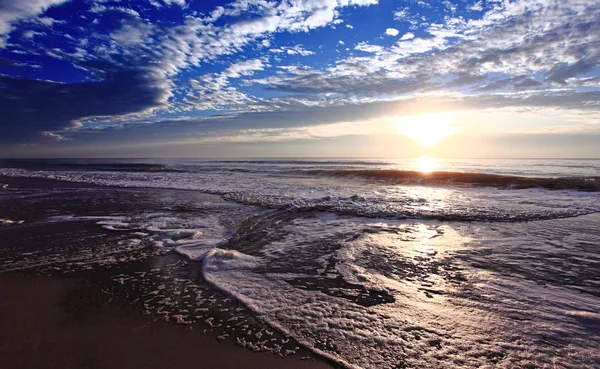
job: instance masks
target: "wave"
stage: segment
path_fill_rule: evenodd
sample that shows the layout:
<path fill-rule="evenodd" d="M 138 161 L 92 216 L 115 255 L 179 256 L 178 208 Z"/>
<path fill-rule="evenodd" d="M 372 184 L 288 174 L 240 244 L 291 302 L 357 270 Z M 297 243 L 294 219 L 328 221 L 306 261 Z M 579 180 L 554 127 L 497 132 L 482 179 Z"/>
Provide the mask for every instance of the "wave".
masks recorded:
<path fill-rule="evenodd" d="M 469 204 L 455 204 L 446 208 L 442 207 L 423 207 L 422 205 L 431 205 L 421 199 L 413 199 L 407 198 L 394 201 L 387 199 L 366 198 L 356 195 L 346 198 L 332 197 L 328 196 L 320 199 L 293 199 L 264 195 L 251 195 L 246 193 L 234 192 L 221 193 L 212 192 L 226 200 L 246 205 L 257 206 L 265 208 L 277 209 L 296 214 L 329 213 L 329 212 L 348 217 L 360 217 L 376 219 L 411 219 L 465 222 L 522 222 L 568 218 L 592 214 L 598 212 L 598 208 L 542 208 L 538 207 L 516 209 L 511 207 L 501 208 L 492 208 L 488 206 L 474 207 Z"/>
<path fill-rule="evenodd" d="M 337 177 L 355 177 L 379 180 L 404 184 L 445 185 L 451 185 L 481 187 L 503 187 L 513 189 L 520 189 L 539 188 L 553 190 L 565 189 L 595 192 L 600 191 L 600 177 L 560 177 L 554 178 L 513 176 L 481 173 L 457 172 L 426 172 L 399 170 L 351 170 L 324 170 L 310 171 L 311 174 L 336 176 Z"/>
<path fill-rule="evenodd" d="M 187 172 L 168 175 L 157 173 L 60 172 L 13 169 L 0 169 L 0 174 L 9 177 L 22 177 L 39 178 L 125 188 L 155 188 L 198 191 L 219 196 L 226 200 L 241 204 L 297 212 L 331 212 L 346 216 L 400 219 L 412 218 L 451 221 L 515 222 L 572 217 L 599 212 L 597 180 L 581 179 L 590 182 L 586 188 L 575 179 L 566 183 L 573 189 L 590 192 L 562 191 L 549 191 L 543 188 L 526 191 L 503 191 L 489 190 L 489 186 L 496 186 L 501 183 L 512 188 L 528 188 L 519 182 L 533 181 L 537 186 L 528 183 L 528 187 L 539 187 L 546 181 L 558 181 L 554 179 L 513 177 L 479 174 L 438 172 L 426 175 L 422 173 L 378 170 L 361 171 L 351 170 L 318 172 L 322 174 L 344 176 L 363 176 L 401 183 L 423 183 L 423 177 L 432 184 L 458 184 L 461 179 L 463 188 L 424 189 L 414 192 L 409 188 L 401 186 L 373 186 L 369 183 L 334 181 L 327 180 L 325 184 L 306 182 L 307 176 L 297 177 L 295 182 L 281 181 L 259 176 L 241 176 L 234 178 L 218 173 Z M 478 189 L 477 185 L 488 187 Z M 553 188 L 559 188 L 555 182 Z"/>
<path fill-rule="evenodd" d="M 212 163 L 220 164 L 224 163 L 229 164 L 245 164 L 243 165 L 251 164 L 274 165 L 307 165 L 305 166 L 314 165 L 337 165 L 335 166 L 344 165 L 391 165 L 392 162 L 377 160 L 305 160 L 297 159 L 299 160 L 289 159 L 291 160 L 229 160 L 207 161 L 201 161 L 197 164 Z"/>
<path fill-rule="evenodd" d="M 166 165 L 149 163 L 104 163 L 82 162 L 66 162 L 48 159 L 50 160 L 14 160 L 1 162 L 4 168 L 16 168 L 30 170 L 55 171 L 96 171 L 119 172 L 187 172 L 184 170 L 172 168 Z"/>

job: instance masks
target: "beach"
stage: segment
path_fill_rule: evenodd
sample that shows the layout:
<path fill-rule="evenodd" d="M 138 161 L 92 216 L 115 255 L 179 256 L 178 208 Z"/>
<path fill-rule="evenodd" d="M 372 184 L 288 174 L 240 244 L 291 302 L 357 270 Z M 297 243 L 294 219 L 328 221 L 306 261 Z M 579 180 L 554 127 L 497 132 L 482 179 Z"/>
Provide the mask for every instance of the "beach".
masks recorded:
<path fill-rule="evenodd" d="M 21 367 L 208 367 L 377 368 L 514 367 L 569 368 L 594 367 L 600 364 L 599 259 L 597 247 L 600 238 L 598 197 L 593 176 L 597 162 L 566 162 L 546 170 L 568 179 L 569 188 L 551 188 L 537 161 L 513 174 L 514 162 L 488 167 L 483 175 L 443 175 L 453 181 L 424 181 L 407 171 L 388 169 L 394 162 L 344 161 L 202 161 L 165 163 L 112 161 L 43 163 L 45 168 L 3 168 L 0 196 L 0 277 L 2 284 L 0 366 Z M 468 161 L 465 170 L 482 164 Z M 372 177 L 373 166 L 382 171 Z"/>
<path fill-rule="evenodd" d="M 600 369 L 600 0 L 445 0 L 441 1 L 317 0 L 0 0 L 0 369 L 169 368 L 504 369 Z"/>
<path fill-rule="evenodd" d="M 131 368 L 135 367 L 156 368 L 277 368 L 281 367 L 315 369 L 332 367 L 309 353 L 282 358 L 268 353 L 256 353 L 233 344 L 232 340 L 218 341 L 214 333 L 206 333 L 206 325 L 200 324 L 182 326 L 164 322 L 143 313 L 137 309 L 126 298 L 105 294 L 99 287 L 88 281 L 76 278 L 40 277 L 18 274 L 1 274 L 0 279 L 0 293 L 3 297 L 0 303 L 0 368 Z"/>
<path fill-rule="evenodd" d="M 279 368 L 283 366 L 293 368 L 331 368 L 332 366 L 309 351 L 289 344 L 294 353 L 257 352 L 236 343 L 235 339 L 219 328 L 203 322 L 182 325 L 163 315 L 149 315 L 140 302 L 140 292 L 111 279 L 112 272 L 103 268 L 62 270 L 53 268 L 50 262 L 41 266 L 10 272 L 0 273 L 0 367 L 9 368 L 125 368 L 136 367 L 159 368 Z M 29 257 L 38 253 L 43 253 L 53 246 L 62 248 L 72 244 L 117 242 L 120 237 L 99 227 L 93 222 L 65 222 L 49 224 L 34 223 L 47 212 L 56 208 L 57 202 L 50 199 L 51 209 L 35 203 L 36 210 L 23 208 L 21 202 L 3 202 L 3 211 L 11 217 L 28 220 L 20 224 L 6 224 L 0 228 L 0 250 L 5 258 L 9 255 Z M 59 181 L 1 178 L 0 183 L 25 190 L 73 190 L 98 187 Z M 149 264 L 134 264 L 124 267 L 129 273 L 149 273 Z M 113 211 L 124 209 L 122 205 L 101 204 L 96 211 Z M 63 210 L 69 213 L 81 211 L 82 204 L 72 202 Z M 174 264 L 184 259 L 176 255 L 169 255 L 166 259 L 175 258 Z M 93 208 L 87 208 L 87 212 L 94 212 Z M 254 325 L 264 327 L 255 320 Z M 162 258 L 151 252 L 154 258 Z"/>

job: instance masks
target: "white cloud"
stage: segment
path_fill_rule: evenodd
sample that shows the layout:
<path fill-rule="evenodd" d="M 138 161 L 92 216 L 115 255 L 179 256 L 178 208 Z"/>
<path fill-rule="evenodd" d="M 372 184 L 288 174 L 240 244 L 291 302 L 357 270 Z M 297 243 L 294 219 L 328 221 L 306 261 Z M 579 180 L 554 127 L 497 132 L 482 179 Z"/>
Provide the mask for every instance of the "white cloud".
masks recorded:
<path fill-rule="evenodd" d="M 261 59 L 253 59 L 249 60 L 237 62 L 228 67 L 222 74 L 224 76 L 230 78 L 238 78 L 242 76 L 248 76 L 252 75 L 256 71 L 263 70 L 266 66 Z"/>
<path fill-rule="evenodd" d="M 580 58 L 574 52 L 582 52 L 588 58 L 599 50 L 590 49 L 599 35 L 572 28 L 560 28 L 576 19 L 581 24 L 588 24 L 593 14 L 588 8 L 595 4 L 579 0 L 572 6 L 549 6 L 544 3 L 551 0 L 525 0 L 520 3 L 498 3 L 480 19 L 469 20 L 447 17 L 443 24 L 424 25 L 423 31 L 434 37 L 417 37 L 411 32 L 405 33 L 391 48 L 364 42 L 358 43 L 353 49 L 371 54 L 359 57 L 349 56 L 323 71 L 304 68 L 286 69 L 284 74 L 276 74 L 246 83 L 261 83 L 270 89 L 307 94 L 303 99 L 294 98 L 262 100 L 229 86 L 227 79 L 252 75 L 254 71 L 263 69 L 265 60 L 257 59 L 235 63 L 220 75 L 213 76 L 198 84 L 207 86 L 202 94 L 197 91 L 190 106 L 233 107 L 242 111 L 267 109 L 282 109 L 294 105 L 321 105 L 349 103 L 390 98 L 421 92 L 434 91 L 445 86 L 449 89 L 472 85 L 494 91 L 493 87 L 536 90 L 540 89 L 541 79 L 509 77 L 531 74 L 534 66 L 542 74 L 557 66 L 551 74 L 552 81 L 574 83 L 577 71 L 590 67 L 584 63 L 568 69 Z M 319 6 L 334 9 L 339 4 L 333 1 L 317 2 L 272 3 L 259 0 L 246 0 L 248 9 L 263 16 L 218 28 L 204 19 L 187 19 L 185 24 L 165 31 L 159 37 L 164 43 L 128 51 L 133 55 L 148 54 L 162 61 L 154 66 L 168 76 L 174 75 L 184 68 L 236 53 L 253 44 L 272 47 L 272 32 L 303 31 L 320 22 L 306 20 Z M 282 55 L 313 55 L 313 51 L 307 50 L 301 45 L 271 48 L 269 52 L 279 54 L 273 57 L 278 61 Z M 486 80 L 486 75 L 493 72 L 507 74 L 506 81 L 495 85 Z M 127 39 L 143 41 L 146 37 L 125 37 L 119 42 L 125 44 Z M 243 9 L 241 4 L 234 8 L 225 7 L 220 13 L 225 13 L 234 9 Z M 598 82 L 585 80 L 577 83 L 588 86 Z M 564 37 L 543 38 L 553 32 Z M 395 36 L 400 35 L 396 29 L 390 27 Z M 402 17 L 410 17 L 407 11 L 403 11 Z M 335 12 L 331 17 L 331 24 L 337 17 Z M 227 101 L 228 94 L 235 97 Z"/>
<path fill-rule="evenodd" d="M 396 36 L 400 33 L 399 32 L 397 29 L 393 28 L 387 28 L 385 32 L 387 36 Z"/>
<path fill-rule="evenodd" d="M 149 0 L 149 3 L 153 6 L 157 8 L 161 8 L 162 6 L 163 5 L 156 0 Z"/>
<path fill-rule="evenodd" d="M 400 21 L 407 19 L 409 16 L 408 8 L 403 9 L 399 10 L 398 10 L 394 12 L 394 19 Z"/>
<path fill-rule="evenodd" d="M 443 5 L 447 8 L 446 9 L 452 13 L 455 13 L 457 10 L 457 6 L 449 0 L 446 0 L 442 1 Z"/>
<path fill-rule="evenodd" d="M 176 4 L 183 7 L 184 6 L 186 5 L 186 0 L 163 0 L 164 3 L 168 5 L 171 5 Z"/>
<path fill-rule="evenodd" d="M 284 53 L 290 55 L 296 55 L 307 56 L 316 54 L 312 51 L 306 49 L 301 45 L 295 45 L 291 47 L 286 47 L 286 46 L 278 48 L 274 48 L 269 50 L 270 52 L 278 54 Z"/>
<path fill-rule="evenodd" d="M 475 11 L 482 11 L 483 9 L 483 5 L 481 0 L 480 1 L 473 3 L 468 9 Z"/>
<path fill-rule="evenodd" d="M 426 18 L 423 16 L 421 16 L 417 13 L 410 13 L 408 7 L 401 9 L 394 12 L 394 19 L 401 22 L 410 24 L 410 29 L 416 29 L 425 25 L 426 25 Z"/>
<path fill-rule="evenodd" d="M 33 18 L 43 13 L 44 11 L 53 6 L 61 4 L 69 0 L 9 0 L 5 1 L 0 1 L 0 48 L 5 47 L 6 40 L 12 29 L 12 23 L 18 20 Z"/>
<path fill-rule="evenodd" d="M 355 50 L 364 51 L 364 52 L 373 53 L 380 53 L 384 51 L 384 47 L 377 45 L 373 45 L 366 42 L 360 42 L 362 43 L 358 43 L 355 47 Z"/>
<path fill-rule="evenodd" d="M 47 131 L 43 132 L 42 132 L 41 136 L 46 139 L 53 141 L 63 141 L 67 139 L 63 136 L 59 134 Z"/>
<path fill-rule="evenodd" d="M 410 40 L 414 38 L 415 37 L 414 33 L 408 32 L 409 33 L 405 33 L 400 39 L 401 41 Z"/>
<path fill-rule="evenodd" d="M 154 31 L 155 30 L 153 25 L 136 20 L 129 22 L 124 22 L 122 26 L 116 31 L 111 34 L 111 38 L 116 41 L 122 45 L 139 45 L 145 42 Z"/>
<path fill-rule="evenodd" d="M 103 13 L 109 11 L 115 11 L 120 12 L 131 15 L 136 17 L 140 17 L 140 14 L 136 11 L 132 9 L 124 7 L 109 7 L 99 4 L 94 4 L 90 10 L 91 12 L 96 13 Z"/>
<path fill-rule="evenodd" d="M 57 23 L 62 24 L 66 23 L 65 21 L 61 21 L 48 17 L 40 17 L 36 20 L 40 23 L 50 27 Z"/>
<path fill-rule="evenodd" d="M 42 32 L 38 32 L 31 30 L 27 31 L 25 31 L 22 35 L 22 37 L 28 39 L 32 39 L 37 36 L 41 35 L 45 35 L 46 34 Z"/>

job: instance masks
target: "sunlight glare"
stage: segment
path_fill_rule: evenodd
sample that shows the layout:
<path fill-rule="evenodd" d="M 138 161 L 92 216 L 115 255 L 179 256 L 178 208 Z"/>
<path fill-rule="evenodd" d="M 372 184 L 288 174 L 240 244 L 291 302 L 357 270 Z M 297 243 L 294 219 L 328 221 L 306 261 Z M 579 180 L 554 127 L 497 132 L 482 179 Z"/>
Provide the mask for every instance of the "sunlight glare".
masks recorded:
<path fill-rule="evenodd" d="M 436 169 L 437 165 L 437 159 L 429 156 L 425 156 L 415 159 L 415 164 L 417 168 L 418 171 L 426 173 L 431 172 L 432 172 Z"/>
<path fill-rule="evenodd" d="M 455 121 L 453 117 L 445 112 L 438 114 L 425 114 L 403 117 L 396 123 L 397 133 L 410 138 L 421 146 L 427 147 L 431 147 L 435 145 L 443 139 L 452 135 L 455 133 Z"/>

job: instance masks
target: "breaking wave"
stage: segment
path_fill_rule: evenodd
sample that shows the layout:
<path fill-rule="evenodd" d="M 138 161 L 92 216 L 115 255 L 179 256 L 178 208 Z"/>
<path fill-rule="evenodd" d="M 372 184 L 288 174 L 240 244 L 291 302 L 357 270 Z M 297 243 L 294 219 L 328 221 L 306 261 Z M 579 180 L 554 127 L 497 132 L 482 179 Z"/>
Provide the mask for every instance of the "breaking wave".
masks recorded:
<path fill-rule="evenodd" d="M 356 177 L 386 181 L 402 184 L 437 185 L 451 185 L 481 187 L 501 187 L 515 189 L 521 189 L 538 188 L 554 190 L 566 189 L 595 192 L 600 191 L 600 177 L 569 177 L 547 178 L 512 176 L 482 173 L 450 172 L 426 172 L 399 170 L 378 170 L 363 169 L 357 170 L 312 171 L 311 174 L 322 174 L 341 177 Z"/>

